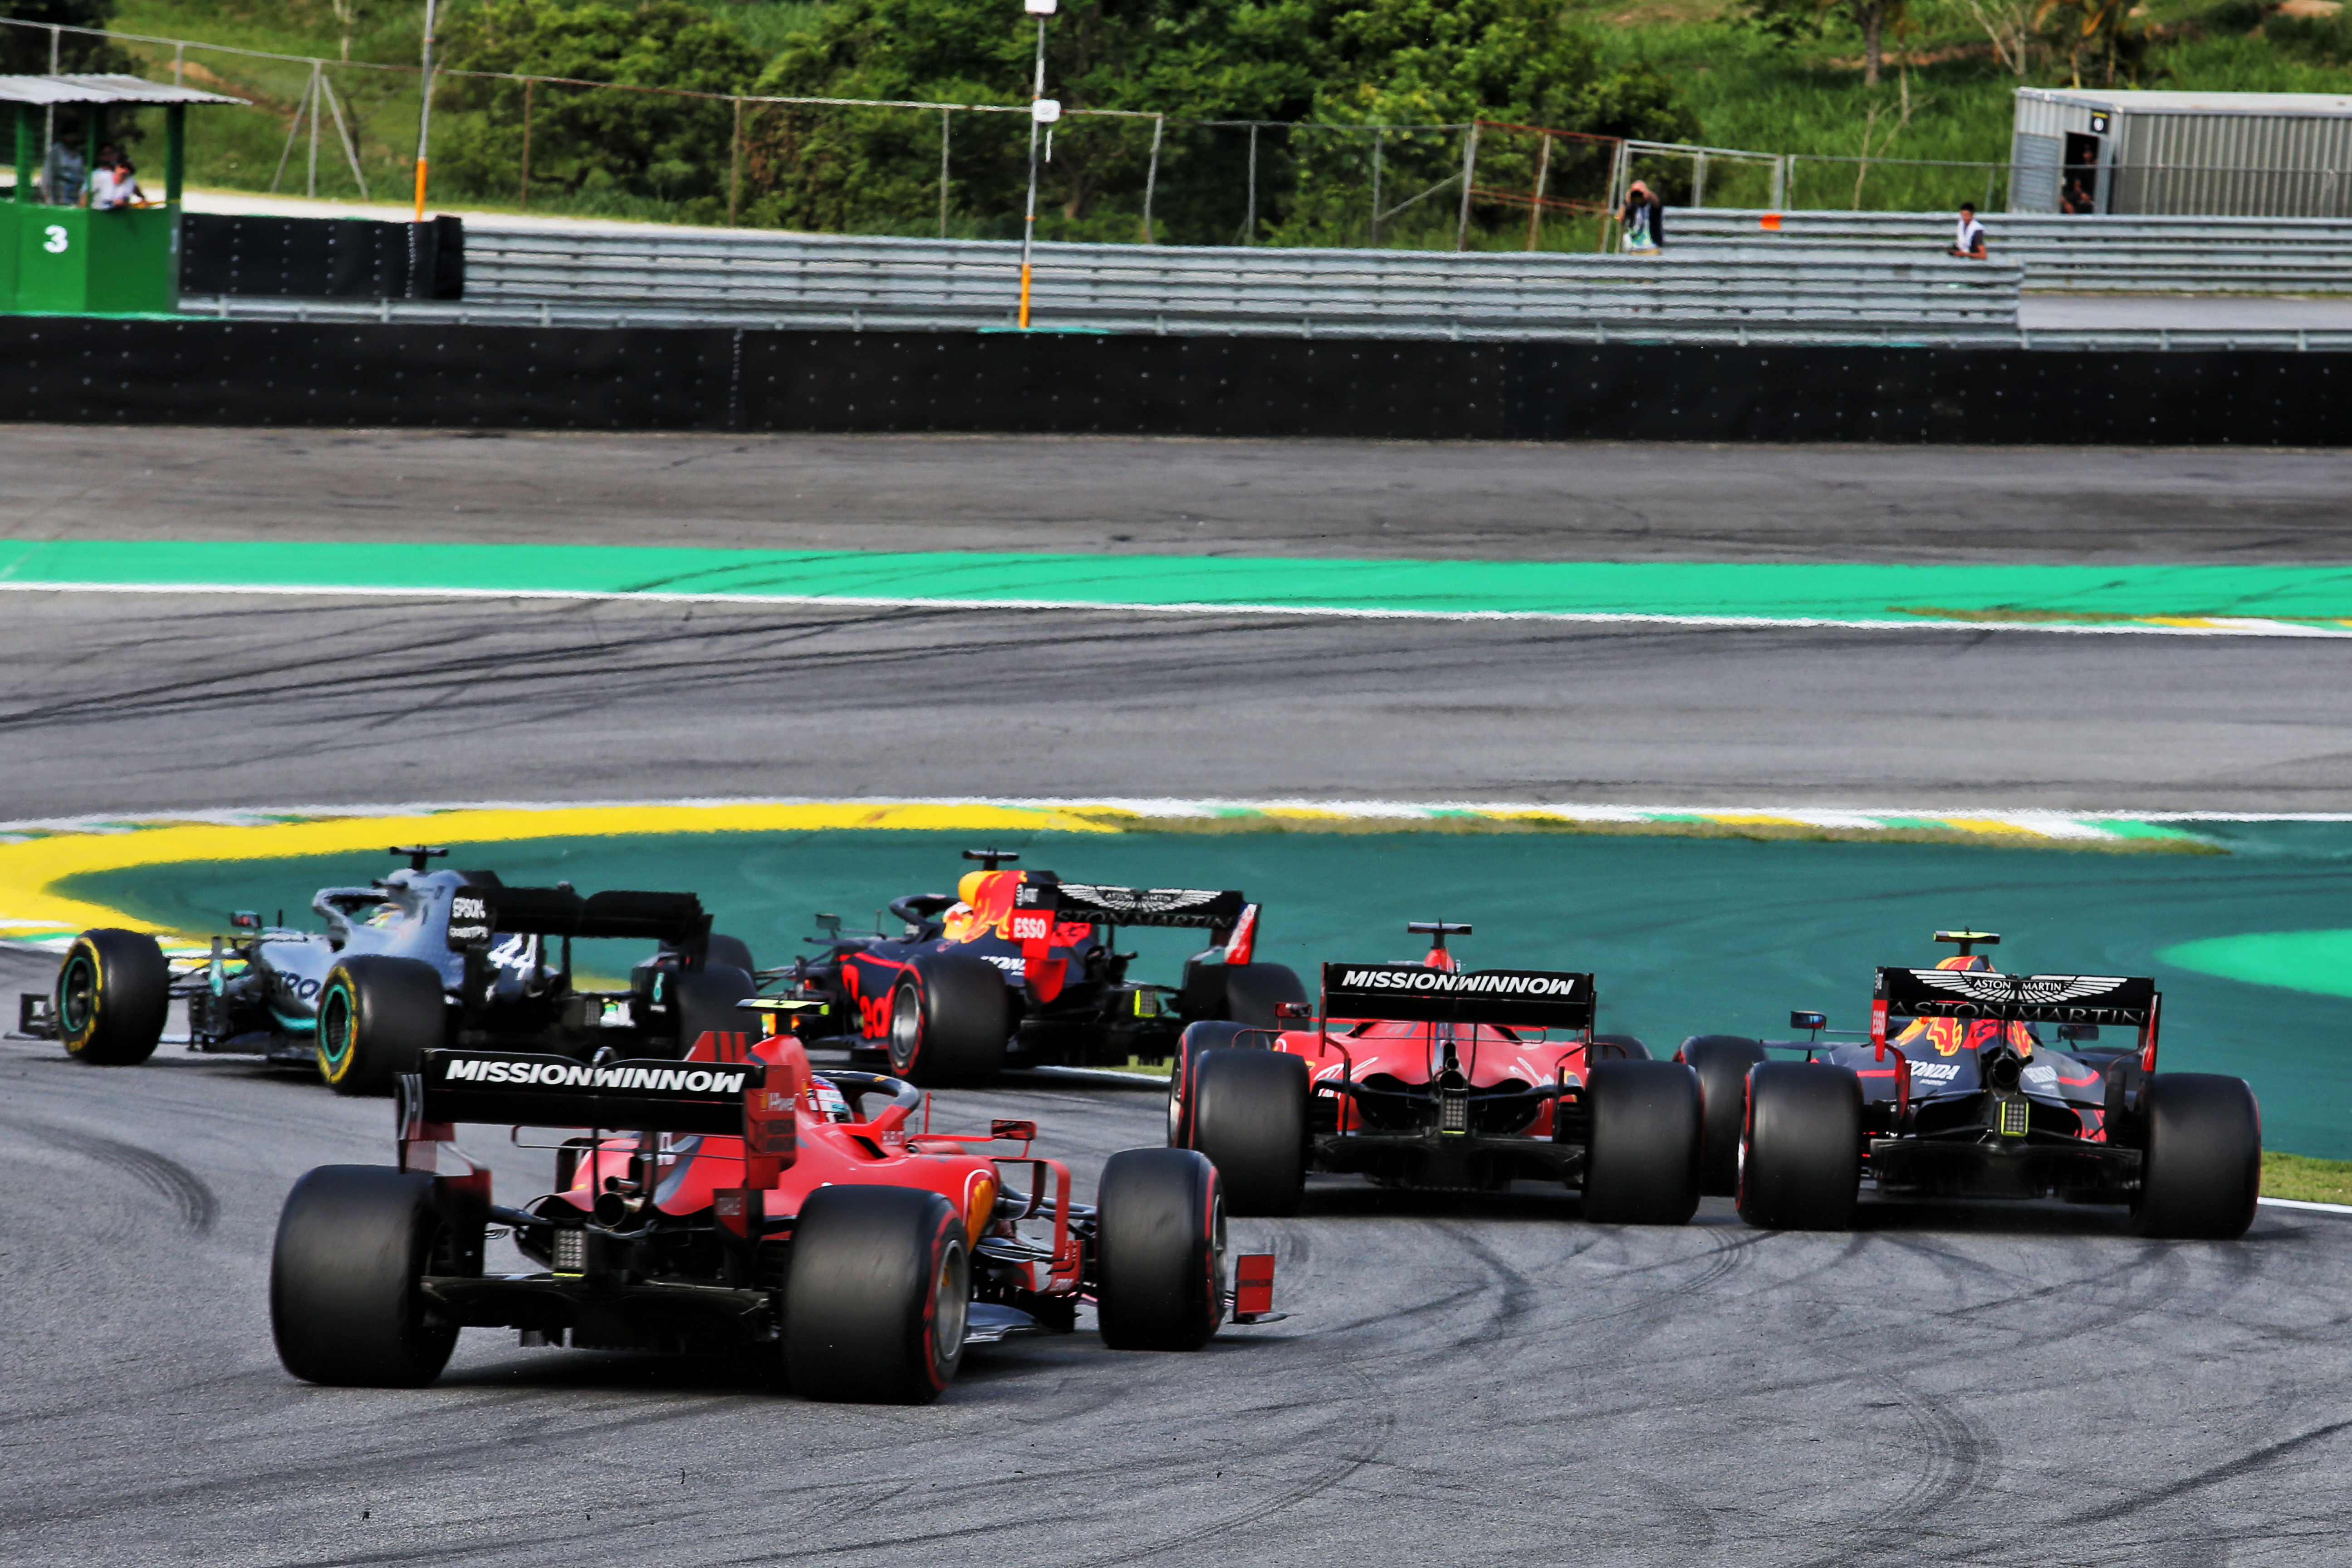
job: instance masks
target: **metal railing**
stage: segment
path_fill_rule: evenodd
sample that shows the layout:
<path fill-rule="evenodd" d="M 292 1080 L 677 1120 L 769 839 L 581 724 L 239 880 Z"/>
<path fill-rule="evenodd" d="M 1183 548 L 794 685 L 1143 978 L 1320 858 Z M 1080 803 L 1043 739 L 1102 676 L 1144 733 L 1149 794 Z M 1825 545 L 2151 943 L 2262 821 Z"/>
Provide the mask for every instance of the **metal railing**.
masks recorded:
<path fill-rule="evenodd" d="M 2125 291 L 2293 293 L 2352 292 L 2352 219 L 2281 218 L 2247 221 L 2189 217 L 1987 214 L 1990 251 L 1998 260 L 2021 267 L 2027 290 L 2076 292 Z M 1709 260 L 1827 255 L 1874 258 L 1933 254 L 1952 244 L 1954 225 L 1950 217 L 1930 214 L 1671 209 L 1665 233 L 1675 256 Z"/>
<path fill-rule="evenodd" d="M 1696 268 L 1644 258 L 1554 253 L 1486 254 L 1052 244 L 1037 247 L 1032 309 L 1037 325 L 1073 331 L 1520 338 L 1609 335 L 1634 330 L 1698 331 L 1716 338 L 1796 333 L 1855 341 L 2004 339 L 2014 334 L 2018 272 L 1932 258 L 1890 265 L 1882 259 L 1743 258 Z M 467 228 L 467 311 L 519 310 L 524 317 L 739 320 L 802 326 L 934 330 L 1010 326 L 1016 308 L 1016 247 L 1011 243 L 726 235 L 609 235 L 475 226 Z"/>
<path fill-rule="evenodd" d="M 1819 235 L 1780 253 L 1707 252 L 1668 231 L 1675 250 L 1662 259 L 1554 253 L 1444 253 L 1045 244 L 1037 247 L 1032 300 L 1038 329 L 1075 332 L 1739 344 L 1780 343 L 2116 349 L 2352 350 L 2352 331 L 2075 327 L 2021 331 L 2018 293 L 2031 268 L 1921 254 L 1912 236 L 1891 225 L 1884 237 Z M 264 320 L 427 321 L 556 328 L 608 326 L 958 331 L 1011 329 L 1016 314 L 1018 247 L 1011 243 L 651 232 L 631 235 L 475 226 L 467 230 L 467 290 L 464 302 L 189 299 L 190 313 Z"/>

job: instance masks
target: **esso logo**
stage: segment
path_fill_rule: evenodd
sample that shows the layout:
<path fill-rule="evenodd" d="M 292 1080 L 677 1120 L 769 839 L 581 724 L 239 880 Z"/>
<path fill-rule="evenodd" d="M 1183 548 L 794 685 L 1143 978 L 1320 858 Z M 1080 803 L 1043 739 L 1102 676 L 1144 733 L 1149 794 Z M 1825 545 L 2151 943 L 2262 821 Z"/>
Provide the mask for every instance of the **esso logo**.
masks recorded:
<path fill-rule="evenodd" d="M 1016 911 L 1010 916 L 1008 930 L 1012 940 L 1024 942 L 1046 941 L 1050 938 L 1055 922 L 1052 914 L 1046 911 Z"/>
<path fill-rule="evenodd" d="M 488 919 L 487 901 L 478 897 L 460 895 L 452 900 L 452 915 L 455 920 L 481 921 Z"/>
<path fill-rule="evenodd" d="M 43 248 L 50 254 L 62 254 L 68 250 L 69 242 L 68 230 L 64 226 L 53 224 L 46 226 Z"/>

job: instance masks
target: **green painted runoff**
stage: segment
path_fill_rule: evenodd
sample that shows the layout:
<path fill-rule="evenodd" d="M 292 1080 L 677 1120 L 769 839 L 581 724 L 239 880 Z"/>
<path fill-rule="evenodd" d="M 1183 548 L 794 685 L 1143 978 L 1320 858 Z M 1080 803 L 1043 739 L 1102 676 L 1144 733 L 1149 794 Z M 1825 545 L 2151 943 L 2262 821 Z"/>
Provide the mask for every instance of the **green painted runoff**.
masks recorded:
<path fill-rule="evenodd" d="M 2017 971 L 2156 974 L 2166 992 L 2164 1065 L 2246 1076 L 2260 1096 L 2270 1146 L 2333 1159 L 2352 1156 L 2352 1044 L 2346 1036 L 2340 966 L 2303 975 L 2294 965 L 2256 975 L 2200 973 L 2176 959 L 2185 945 L 2285 929 L 2332 930 L 2344 924 L 2352 824 L 2197 824 L 2227 855 L 2126 854 L 1910 843 L 1846 843 L 1591 836 L 1272 833 L 997 836 L 1000 845 L 1073 879 L 1146 885 L 1238 886 L 1267 906 L 1260 954 L 1311 971 L 1322 960 L 1417 958 L 1422 949 L 1403 922 L 1434 917 L 1476 924 L 1456 949 L 1473 966 L 1532 965 L 1596 971 L 1602 1023 L 1669 1051 L 1686 1034 L 1720 1031 L 1784 1037 L 1791 1007 L 1825 1008 L 1836 1027 L 1864 1027 L 1872 966 L 1932 961 L 1931 931 L 1963 923 L 2004 933 L 1997 961 Z M 790 961 L 823 910 L 867 926 L 888 899 L 915 890 L 950 890 L 964 866 L 961 835 L 874 831 L 525 841 L 457 852 L 456 863 L 496 868 L 508 881 L 694 889 L 765 964 Z M 388 858 L 360 854 L 301 860 L 150 867 L 74 879 L 67 889 L 187 931 L 222 929 L 231 909 L 284 910 L 299 922 L 313 889 L 383 875 Z M 1133 932 L 1139 977 L 1171 981 L 1194 932 Z M 625 968 L 629 953 L 614 953 L 597 968 Z"/>
<path fill-rule="evenodd" d="M 1370 611 L 1717 616 L 1902 622 L 1974 616 L 2084 622 L 2224 616 L 2317 621 L 2352 620 L 2352 572 L 2339 567 L 2198 564 L 1726 563 L 1376 560 L 997 552 L 799 552 L 658 547 L 385 543 L 255 541 L 215 542 L 58 540 L 0 542 L 0 583 L 139 586 L 402 589 L 528 593 L 770 595 L 1127 605 L 1244 605 Z"/>

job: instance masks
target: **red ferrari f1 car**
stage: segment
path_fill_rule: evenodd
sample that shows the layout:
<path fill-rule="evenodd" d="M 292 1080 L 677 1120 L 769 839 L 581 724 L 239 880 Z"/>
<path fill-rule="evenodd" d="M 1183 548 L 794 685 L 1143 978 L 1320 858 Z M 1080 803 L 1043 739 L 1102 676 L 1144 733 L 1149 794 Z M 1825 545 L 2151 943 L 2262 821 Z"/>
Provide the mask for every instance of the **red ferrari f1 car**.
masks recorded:
<path fill-rule="evenodd" d="M 402 1076 L 397 1165 L 320 1167 L 302 1178 L 287 1199 L 276 1241 L 270 1290 L 273 1330 L 281 1363 L 297 1377 L 329 1385 L 421 1386 L 439 1375 L 463 1327 L 517 1328 L 523 1344 L 740 1355 L 809 1398 L 925 1403 L 943 1392 L 969 1344 L 1074 1329 L 1079 1302 L 1091 1300 L 1106 1342 L 1125 1349 L 1198 1349 L 1226 1321 L 1271 1321 L 1272 1257 L 1242 1258 L 1238 1300 L 1229 1297 L 1224 1205 L 1215 1168 L 1197 1153 L 1147 1148 L 1111 1155 L 1092 1206 L 1072 1203 L 1067 1166 L 1029 1154 L 1034 1123 L 997 1121 L 987 1134 L 929 1132 L 924 1095 L 905 1081 L 861 1072 L 812 1072 L 798 1039 L 708 1033 L 684 1059 L 602 1060 L 451 1049 L 426 1052 L 420 1072 Z M 488 1172 L 455 1151 L 457 1126 L 471 1121 L 584 1131 L 557 1148 L 556 1190 L 517 1208 L 494 1202 Z M 492 1274 L 484 1260 L 491 1226 L 505 1227 L 534 1270 Z M 1009 1139 L 1018 1154 L 982 1152 Z"/>
<path fill-rule="evenodd" d="M 1383 1185 L 1453 1191 L 1503 1191 L 1516 1179 L 1561 1183 L 1580 1192 L 1586 1218 L 1611 1223 L 1685 1224 L 1697 1205 L 1701 1103 L 1697 1079 L 1684 1064 L 1654 1060 L 1631 1037 L 1594 1036 L 1594 979 L 1590 973 L 1524 970 L 1462 971 L 1446 947 L 1447 936 L 1471 934 L 1468 924 L 1413 921 L 1407 930 L 1434 938 L 1422 963 L 1326 963 L 1320 1014 L 1302 1004 L 1285 1008 L 1282 1027 L 1197 1022 L 1184 1031 L 1169 1095 L 1169 1143 L 1206 1153 L 1219 1169 L 1234 1213 L 1283 1215 L 1297 1212 L 1308 1171 L 1364 1175 Z"/>
<path fill-rule="evenodd" d="M 1850 1224 L 1864 1180 L 1882 1196 L 2045 1198 L 2128 1206 L 2142 1235 L 2228 1239 L 2242 1234 L 2254 1217 L 2262 1163 L 2259 1110 L 2249 1085 L 2236 1077 L 2156 1071 L 2161 996 L 2148 977 L 2000 973 L 1973 948 L 2000 942 L 1995 932 L 1937 931 L 1961 951 L 1931 969 L 1878 968 L 1869 1034 L 1855 1042 L 1822 1041 L 1827 1015 L 1800 1011 L 1791 1022 L 1812 1032 L 1810 1041 L 1769 1042 L 1727 1036 L 1693 1037 L 1677 1055 L 1696 1072 L 1704 1098 L 1708 1189 L 1736 1192 L 1740 1215 L 1757 1226 L 1834 1229 Z M 2102 1026 L 2135 1030 L 2130 1048 L 2097 1047 Z M 1803 1061 L 1770 1061 L 1772 1049 L 1803 1052 Z M 2041 1026 L 2055 1026 L 2059 1047 L 2042 1043 Z"/>

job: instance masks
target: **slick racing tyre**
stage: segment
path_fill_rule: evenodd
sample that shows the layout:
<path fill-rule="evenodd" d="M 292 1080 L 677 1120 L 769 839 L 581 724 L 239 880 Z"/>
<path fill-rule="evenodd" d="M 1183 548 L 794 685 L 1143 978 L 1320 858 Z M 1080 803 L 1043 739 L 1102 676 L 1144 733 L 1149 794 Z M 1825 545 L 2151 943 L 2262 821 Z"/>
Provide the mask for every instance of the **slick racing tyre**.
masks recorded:
<path fill-rule="evenodd" d="M 1643 1041 L 1634 1036 L 1621 1034 L 1598 1034 L 1593 1037 L 1588 1057 L 1590 1061 L 1651 1059 L 1651 1054 Z"/>
<path fill-rule="evenodd" d="M 839 1402 L 918 1404 L 934 1401 L 955 1376 L 962 1353 L 972 1285 L 965 1223 L 945 1197 L 926 1190 L 894 1186 L 835 1185 L 819 1188 L 803 1202 L 795 1221 L 784 1294 L 783 1351 L 787 1377 L 803 1398 Z"/>
<path fill-rule="evenodd" d="M 2242 1079 L 2219 1075 L 2158 1072 L 2144 1079 L 2137 1096 L 2143 1157 L 2140 1189 L 2133 1210 L 2135 1228 L 2143 1237 L 2231 1240 L 2242 1235 L 2255 1215 L 2261 1173 L 2261 1135 L 2258 1107 L 2250 1087 Z"/>
<path fill-rule="evenodd" d="M 707 940 L 705 961 L 708 967 L 726 966 L 743 971 L 747 975 L 757 971 L 757 966 L 749 944 L 740 938 L 721 933 L 713 933 Z"/>
<path fill-rule="evenodd" d="M 1303 1004 L 1309 1000 L 1299 976 L 1286 966 L 1273 963 L 1225 966 L 1223 972 L 1224 986 L 1223 1018 L 1251 1027 L 1270 1028 L 1280 1026 L 1276 1009 L 1284 1004 Z"/>
<path fill-rule="evenodd" d="M 892 993 L 888 1052 L 891 1073 L 925 1088 L 984 1084 L 993 1079 L 1002 1066 L 1010 1030 L 1007 986 L 995 966 L 964 952 L 922 953 L 898 981 Z"/>
<path fill-rule="evenodd" d="M 1252 1035 L 1248 1026 L 1227 1021 L 1207 1020 L 1189 1024 L 1180 1036 L 1171 1072 L 1168 1103 L 1168 1147 L 1186 1148 L 1192 1147 L 1191 1105 L 1192 1069 L 1202 1053 L 1210 1049 L 1271 1046 L 1271 1037 L 1262 1033 Z"/>
<path fill-rule="evenodd" d="M 73 943 L 60 967 L 53 1003 L 59 1037 L 68 1053 L 79 1060 L 100 1066 L 134 1065 L 147 1060 L 160 1042 L 170 1002 L 170 970 L 153 936 L 113 928 L 85 931 Z"/>
<path fill-rule="evenodd" d="M 1700 1197 L 1701 1090 L 1694 1071 L 1683 1063 L 1634 1060 L 1603 1060 L 1591 1066 L 1584 1094 L 1589 1118 L 1582 1206 L 1584 1218 L 1592 1223 L 1678 1225 L 1690 1221 Z"/>
<path fill-rule="evenodd" d="M 1702 1194 L 1729 1197 L 1737 1192 L 1739 1144 L 1746 1108 L 1747 1077 L 1749 1068 L 1769 1058 L 1759 1042 L 1748 1037 L 1711 1035 L 1685 1038 L 1675 1059 L 1690 1065 L 1699 1079 L 1703 1120 Z"/>
<path fill-rule="evenodd" d="M 1139 1148 L 1112 1154 L 1098 1182 L 1096 1300 L 1101 1337 L 1111 1349 L 1193 1351 L 1204 1345 L 1223 1321 L 1226 1296 L 1225 1216 L 1217 1168 L 1197 1151 Z"/>
<path fill-rule="evenodd" d="M 1849 1226 L 1857 1200 L 1860 1168 L 1862 1093 L 1859 1079 L 1852 1069 L 1823 1064 L 1767 1061 L 1749 1070 L 1737 1189 L 1738 1212 L 1748 1224 L 1764 1228 L 1835 1230 Z"/>
<path fill-rule="evenodd" d="M 441 976 L 432 966 L 419 960 L 363 954 L 344 959 L 333 966 L 320 993 L 316 1019 L 315 1053 L 321 1079 L 341 1095 L 389 1094 L 398 1075 L 419 1070 L 425 1051 L 440 1047 L 445 1041 L 446 1010 Z"/>
<path fill-rule="evenodd" d="M 296 1184 L 283 1207 L 272 1259 L 269 1299 L 273 1336 L 285 1370 L 307 1382 L 339 1386 L 416 1387 L 432 1382 L 445 1367 L 458 1336 L 456 1325 L 436 1320 L 418 1286 L 427 1273 L 456 1272 L 455 1258 L 463 1251 L 449 1224 L 435 1208 L 432 1176 L 373 1166 L 339 1165 L 313 1169 Z"/>
<path fill-rule="evenodd" d="M 1189 1097 L 1192 1147 L 1211 1160 L 1220 1175 L 1226 1202 L 1235 1215 L 1286 1216 L 1297 1214 L 1303 1198 L 1307 1142 L 1308 1074 L 1304 1059 L 1279 1051 L 1244 1048 L 1207 1048 L 1193 1057 Z"/>
<path fill-rule="evenodd" d="M 756 1037 L 760 1032 L 758 1016 L 736 1006 L 739 1002 L 755 994 L 756 984 L 748 971 L 713 960 L 700 970 L 681 973 L 674 977 L 673 1005 L 678 1026 L 677 1057 L 685 1058 L 706 1033 L 736 1033 Z"/>

